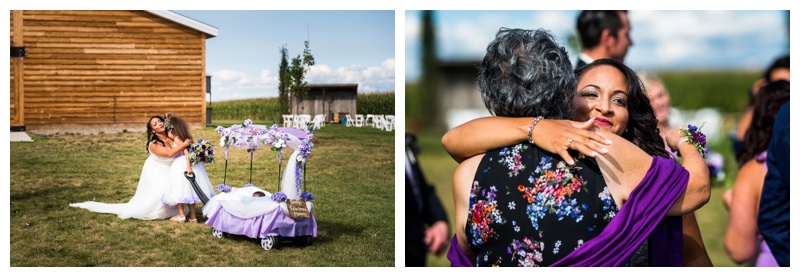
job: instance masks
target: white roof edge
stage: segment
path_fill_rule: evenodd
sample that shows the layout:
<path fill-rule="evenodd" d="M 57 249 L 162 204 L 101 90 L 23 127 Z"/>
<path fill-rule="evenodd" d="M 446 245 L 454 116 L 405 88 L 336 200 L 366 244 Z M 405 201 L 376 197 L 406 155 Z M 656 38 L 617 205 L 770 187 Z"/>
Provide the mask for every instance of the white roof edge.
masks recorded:
<path fill-rule="evenodd" d="M 209 35 L 209 39 L 218 36 L 218 29 L 212 26 L 198 21 L 171 11 L 161 10 L 148 10 L 146 11 L 153 14 L 175 22 L 194 29 Z"/>

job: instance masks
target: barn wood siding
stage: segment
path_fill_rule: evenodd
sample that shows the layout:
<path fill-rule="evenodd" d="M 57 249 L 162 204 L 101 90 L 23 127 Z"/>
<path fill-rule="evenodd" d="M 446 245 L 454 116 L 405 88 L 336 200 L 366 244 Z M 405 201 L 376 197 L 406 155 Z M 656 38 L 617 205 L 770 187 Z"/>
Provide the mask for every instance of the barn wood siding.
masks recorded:
<path fill-rule="evenodd" d="M 10 57 L 10 88 L 9 92 L 10 98 L 10 123 L 12 127 L 19 126 L 24 126 L 23 116 L 21 107 L 23 106 L 21 102 L 24 96 L 22 92 L 23 87 L 22 78 L 23 58 L 19 57 Z M 22 32 L 20 27 L 18 26 L 22 24 L 21 12 L 17 11 L 10 11 L 10 39 L 12 48 L 22 46 Z"/>
<path fill-rule="evenodd" d="M 25 123 L 31 125 L 72 124 L 145 123 L 150 116 L 169 112 L 184 118 L 193 125 L 204 125 L 205 103 L 205 47 L 205 36 L 197 31 L 143 11 L 23 11 L 23 35 L 26 52 L 24 72 L 25 100 Z"/>
<path fill-rule="evenodd" d="M 323 114 L 327 116 L 327 120 L 334 120 L 334 114 L 343 113 L 347 113 L 354 117 L 357 111 L 357 85 L 335 85 L 310 85 L 310 91 L 299 103 L 297 114 L 309 114 L 313 116 L 317 114 Z"/>

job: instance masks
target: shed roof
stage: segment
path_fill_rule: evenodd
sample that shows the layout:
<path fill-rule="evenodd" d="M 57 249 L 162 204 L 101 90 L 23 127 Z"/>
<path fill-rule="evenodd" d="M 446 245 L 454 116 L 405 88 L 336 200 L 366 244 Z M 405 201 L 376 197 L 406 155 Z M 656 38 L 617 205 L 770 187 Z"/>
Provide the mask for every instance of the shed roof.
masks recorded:
<path fill-rule="evenodd" d="M 211 38 L 218 36 L 218 29 L 215 27 L 190 18 L 171 11 L 161 10 L 147 10 L 147 12 L 175 22 L 206 34 Z"/>
<path fill-rule="evenodd" d="M 350 89 L 357 90 L 358 84 L 309 84 L 308 87 L 312 89 L 328 89 L 335 88 L 346 89 Z"/>

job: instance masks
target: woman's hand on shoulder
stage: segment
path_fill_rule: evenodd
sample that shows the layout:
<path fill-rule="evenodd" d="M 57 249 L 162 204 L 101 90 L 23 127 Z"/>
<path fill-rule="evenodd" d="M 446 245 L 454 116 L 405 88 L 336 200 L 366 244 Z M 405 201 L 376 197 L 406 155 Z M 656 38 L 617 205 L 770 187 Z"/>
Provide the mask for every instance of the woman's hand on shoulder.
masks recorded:
<path fill-rule="evenodd" d="M 593 130 L 594 117 L 584 122 L 565 120 L 553 120 L 543 119 L 534 126 L 531 135 L 533 143 L 546 151 L 557 154 L 563 158 L 570 165 L 574 164 L 574 160 L 569 154 L 568 149 L 572 149 L 590 157 L 595 157 L 599 154 L 604 154 L 608 152 L 607 145 L 611 145 L 612 141 Z"/>

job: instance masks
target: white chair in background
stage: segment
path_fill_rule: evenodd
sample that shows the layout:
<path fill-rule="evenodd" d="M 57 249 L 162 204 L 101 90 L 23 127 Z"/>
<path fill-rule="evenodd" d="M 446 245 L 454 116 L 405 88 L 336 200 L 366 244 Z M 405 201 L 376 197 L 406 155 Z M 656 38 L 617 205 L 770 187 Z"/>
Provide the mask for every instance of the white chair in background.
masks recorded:
<path fill-rule="evenodd" d="M 346 114 L 346 126 L 348 127 L 353 126 L 354 123 L 350 115 L 351 114 Z"/>
<path fill-rule="evenodd" d="M 323 118 L 323 115 L 321 114 L 315 115 L 313 122 L 314 130 L 316 130 L 324 126 Z"/>
<path fill-rule="evenodd" d="M 374 127 L 374 115 L 372 114 L 367 114 L 364 120 L 364 126 Z"/>
<path fill-rule="evenodd" d="M 394 115 L 387 115 L 385 116 L 384 129 L 387 131 L 392 131 L 394 127 L 394 122 L 395 118 Z"/>
<path fill-rule="evenodd" d="M 355 126 L 358 127 L 362 127 L 364 124 L 364 115 L 362 114 L 356 114 L 355 121 Z"/>
<path fill-rule="evenodd" d="M 300 114 L 295 117 L 295 127 L 293 128 L 299 129 L 303 129 L 311 120 L 311 119 L 310 115 L 306 114 Z"/>
<path fill-rule="evenodd" d="M 373 115 L 373 125 L 374 127 L 382 130 L 385 122 L 384 116 L 382 115 Z"/>
<path fill-rule="evenodd" d="M 284 114 L 282 115 L 283 119 L 283 127 L 293 127 L 293 115 L 289 114 Z"/>

